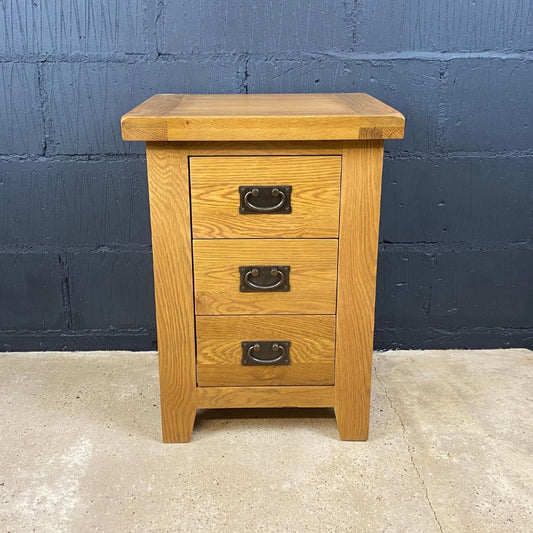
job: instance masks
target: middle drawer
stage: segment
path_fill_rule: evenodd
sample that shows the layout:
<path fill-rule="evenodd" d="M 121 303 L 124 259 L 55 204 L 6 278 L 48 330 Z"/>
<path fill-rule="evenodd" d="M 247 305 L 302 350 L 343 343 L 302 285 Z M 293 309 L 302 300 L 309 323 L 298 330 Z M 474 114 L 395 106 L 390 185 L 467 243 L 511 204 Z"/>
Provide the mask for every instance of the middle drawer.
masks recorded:
<path fill-rule="evenodd" d="M 229 240 L 193 240 L 195 299 L 196 315 L 285 314 L 336 314 L 337 247 L 339 242 L 335 239 L 241 239 Z M 240 267 L 245 267 L 249 271 L 255 267 L 290 267 L 286 276 L 291 290 L 284 292 L 259 291 L 255 292 L 241 292 L 241 275 Z M 279 278 L 273 277 L 274 282 Z"/>

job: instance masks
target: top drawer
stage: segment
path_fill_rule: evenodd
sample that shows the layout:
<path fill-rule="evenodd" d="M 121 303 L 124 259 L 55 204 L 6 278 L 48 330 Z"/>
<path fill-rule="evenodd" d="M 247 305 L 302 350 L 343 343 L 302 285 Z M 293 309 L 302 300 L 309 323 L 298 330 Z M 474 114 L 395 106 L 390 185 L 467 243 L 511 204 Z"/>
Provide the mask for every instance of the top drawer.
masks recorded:
<path fill-rule="evenodd" d="M 215 238 L 334 238 L 338 236 L 341 156 L 214 156 L 210 157 L 190 157 L 191 196 L 193 235 L 194 239 Z M 256 186 L 291 187 L 291 213 L 286 213 L 283 208 L 267 213 L 240 214 L 241 201 L 239 187 L 251 187 Z M 265 194 L 271 198 L 256 198 L 250 193 L 247 197 L 249 203 L 260 208 L 277 206 L 283 199 L 282 195 L 273 196 L 267 191 L 261 191 L 260 195 Z"/>

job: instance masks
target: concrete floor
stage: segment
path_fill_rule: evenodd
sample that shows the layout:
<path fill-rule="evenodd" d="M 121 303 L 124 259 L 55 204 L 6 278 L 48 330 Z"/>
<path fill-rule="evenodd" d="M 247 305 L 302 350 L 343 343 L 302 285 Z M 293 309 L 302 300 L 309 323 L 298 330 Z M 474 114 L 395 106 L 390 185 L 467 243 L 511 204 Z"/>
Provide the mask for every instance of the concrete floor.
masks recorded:
<path fill-rule="evenodd" d="M 526 350 L 490 350 L 486 351 L 422 351 L 375 353 L 370 440 L 362 443 L 339 442 L 332 410 L 200 411 L 191 444 L 162 445 L 160 433 L 156 353 L 0 353 L 0 532 L 173 532 L 177 531 L 398 532 L 533 532 L 533 387 L 533 353 Z"/>

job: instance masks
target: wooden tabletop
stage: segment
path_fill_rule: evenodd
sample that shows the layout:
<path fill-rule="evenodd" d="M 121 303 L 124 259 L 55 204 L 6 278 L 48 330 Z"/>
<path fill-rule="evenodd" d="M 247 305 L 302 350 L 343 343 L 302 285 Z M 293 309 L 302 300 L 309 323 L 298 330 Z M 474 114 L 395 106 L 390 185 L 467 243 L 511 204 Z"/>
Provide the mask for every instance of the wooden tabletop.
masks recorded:
<path fill-rule="evenodd" d="M 402 138 L 404 131 L 404 118 L 402 114 L 386 104 L 364 93 L 345 93 L 341 94 L 283 94 L 223 95 L 157 94 L 124 115 L 121 121 L 123 139 L 127 141 L 259 141 L 373 139 Z"/>

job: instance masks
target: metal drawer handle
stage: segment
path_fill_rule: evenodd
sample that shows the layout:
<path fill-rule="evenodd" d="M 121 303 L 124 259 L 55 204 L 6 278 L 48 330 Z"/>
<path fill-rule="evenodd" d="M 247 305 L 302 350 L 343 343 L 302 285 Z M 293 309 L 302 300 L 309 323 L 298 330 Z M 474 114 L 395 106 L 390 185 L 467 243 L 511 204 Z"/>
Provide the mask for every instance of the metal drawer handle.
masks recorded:
<path fill-rule="evenodd" d="M 290 214 L 292 211 L 291 202 L 292 186 L 288 185 L 263 186 L 255 185 L 249 185 L 247 186 L 239 186 L 239 196 L 240 200 L 239 209 L 239 214 Z M 275 204 L 271 205 L 274 200 Z"/>
<path fill-rule="evenodd" d="M 270 359 L 261 359 L 254 356 L 252 352 L 256 352 L 260 351 L 260 344 L 256 343 L 249 347 L 247 353 L 250 358 L 255 362 L 261 364 L 272 364 L 277 362 L 284 358 L 285 354 L 285 348 L 277 343 L 273 343 L 271 349 L 274 357 Z"/>
<path fill-rule="evenodd" d="M 250 197 L 259 197 L 259 189 L 255 188 L 246 193 L 244 197 L 244 202 L 247 207 L 253 211 L 267 213 L 276 211 L 282 208 L 286 200 L 286 196 L 285 193 L 277 188 L 273 188 L 271 192 L 273 198 L 280 196 L 280 199 L 278 203 L 272 206 L 267 207 L 263 207 L 257 206 L 250 202 Z"/>
<path fill-rule="evenodd" d="M 242 354 L 242 366 L 262 366 L 266 365 L 277 366 L 291 365 L 290 356 L 291 341 L 272 340 L 264 341 L 255 340 L 253 341 L 245 341 L 241 342 Z"/>
<path fill-rule="evenodd" d="M 284 283 L 285 279 L 285 274 L 280 270 L 276 268 L 272 268 L 270 272 L 271 276 L 274 277 L 279 276 L 279 280 L 275 283 L 270 285 L 259 285 L 254 283 L 249 279 L 252 277 L 259 277 L 259 271 L 257 268 L 253 268 L 247 272 L 244 277 L 244 281 L 248 287 L 258 290 L 273 290 L 279 287 Z"/>

